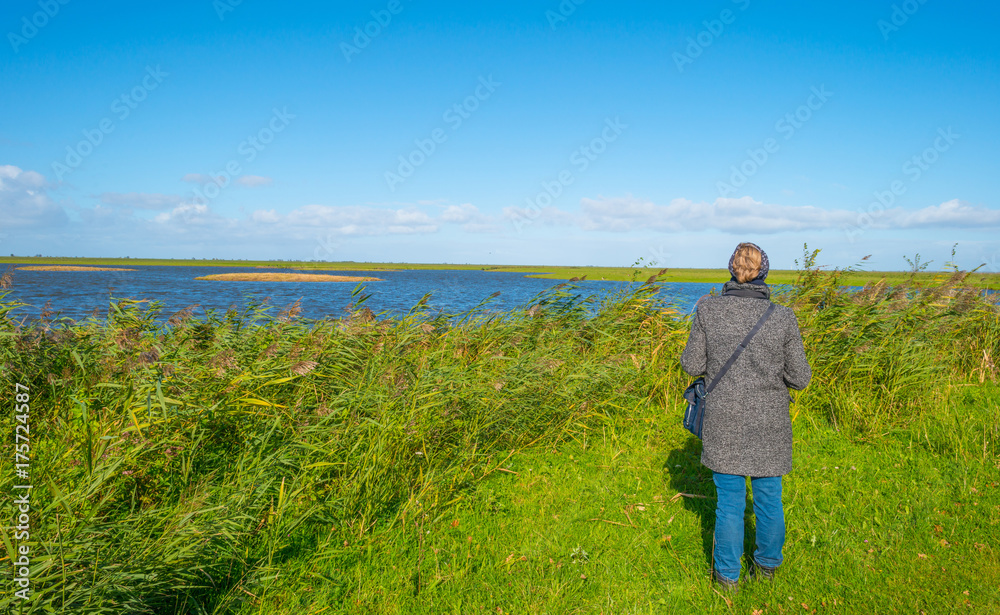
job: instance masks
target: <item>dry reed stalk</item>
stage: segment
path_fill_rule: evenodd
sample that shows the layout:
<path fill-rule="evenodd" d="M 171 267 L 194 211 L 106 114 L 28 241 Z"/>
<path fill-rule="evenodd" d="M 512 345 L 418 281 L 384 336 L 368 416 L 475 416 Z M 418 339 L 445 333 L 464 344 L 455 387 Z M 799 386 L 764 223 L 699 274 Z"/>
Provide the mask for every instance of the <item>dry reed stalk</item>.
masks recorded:
<path fill-rule="evenodd" d="M 235 352 L 231 349 L 226 349 L 221 351 L 211 358 L 208 363 L 209 366 L 215 368 L 216 377 L 220 377 L 225 374 L 228 369 L 235 368 L 237 364 L 235 358 Z"/>
<path fill-rule="evenodd" d="M 272 343 L 258 356 L 258 360 L 263 359 L 269 359 L 276 355 L 278 347 L 277 343 Z"/>
<path fill-rule="evenodd" d="M 356 321 L 364 323 L 367 323 L 375 320 L 375 316 L 373 311 L 366 306 L 352 314 L 352 321 Z"/>
<path fill-rule="evenodd" d="M 301 299 L 295 299 L 297 300 L 285 308 L 279 313 L 277 318 L 279 322 L 286 322 L 295 318 L 301 311 Z"/>
<path fill-rule="evenodd" d="M 150 349 L 152 350 L 142 352 L 139 357 L 139 361 L 142 366 L 146 366 L 154 364 L 158 360 L 160 356 L 159 351 L 155 348 Z"/>
<path fill-rule="evenodd" d="M 40 318 L 43 323 L 47 323 L 48 319 L 55 313 L 51 308 L 51 300 L 47 300 L 42 309 L 40 316 Z"/>
<path fill-rule="evenodd" d="M 113 340 L 115 344 L 119 349 L 127 351 L 132 349 L 136 345 L 140 338 L 142 332 L 138 329 L 129 327 L 121 330 L 116 333 Z"/>
<path fill-rule="evenodd" d="M 979 370 L 979 382 L 984 383 L 988 373 L 991 381 L 996 381 L 996 367 L 992 358 L 985 348 L 982 352 L 983 357 L 979 368 L 972 373 Z"/>
<path fill-rule="evenodd" d="M 174 313 L 167 321 L 169 325 L 174 326 L 186 323 L 191 317 L 195 308 L 201 305 L 199 304 L 192 304 Z"/>
<path fill-rule="evenodd" d="M 672 502 L 677 500 L 681 497 L 693 498 L 706 499 L 710 498 L 707 496 L 696 494 L 681 493 L 679 492 L 673 496 L 670 500 Z"/>
<path fill-rule="evenodd" d="M 307 374 L 313 370 L 318 364 L 316 361 L 307 360 L 297 362 L 291 369 L 291 371 L 299 375 L 303 375 Z"/>
<path fill-rule="evenodd" d="M 13 282 L 13 277 L 15 269 L 14 265 L 9 265 L 6 271 L 2 277 L 0 277 L 0 289 L 6 289 L 11 287 Z"/>

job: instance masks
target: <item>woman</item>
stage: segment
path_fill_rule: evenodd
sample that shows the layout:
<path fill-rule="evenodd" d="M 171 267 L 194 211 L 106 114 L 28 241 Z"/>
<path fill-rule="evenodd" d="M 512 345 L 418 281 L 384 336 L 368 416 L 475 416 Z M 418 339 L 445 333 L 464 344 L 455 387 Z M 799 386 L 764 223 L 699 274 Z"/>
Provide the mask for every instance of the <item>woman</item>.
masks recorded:
<path fill-rule="evenodd" d="M 749 574 L 771 579 L 782 560 L 785 528 L 781 494 L 781 477 L 792 470 L 792 430 L 789 412 L 790 395 L 787 387 L 800 390 L 808 384 L 811 374 L 794 311 L 778 305 L 706 400 L 701 463 L 713 471 L 718 498 L 713 553 L 713 573 L 717 582 L 730 591 L 738 589 L 744 536 L 744 517 L 747 476 L 751 481 L 756 528 L 756 550 L 747 563 Z M 681 358 L 682 368 L 692 376 L 704 375 L 710 383 L 770 304 L 770 288 L 765 282 L 769 267 L 767 255 L 753 243 L 739 243 L 728 264 L 732 279 L 724 285 L 721 296 L 706 296 L 698 301 L 689 338 Z"/>

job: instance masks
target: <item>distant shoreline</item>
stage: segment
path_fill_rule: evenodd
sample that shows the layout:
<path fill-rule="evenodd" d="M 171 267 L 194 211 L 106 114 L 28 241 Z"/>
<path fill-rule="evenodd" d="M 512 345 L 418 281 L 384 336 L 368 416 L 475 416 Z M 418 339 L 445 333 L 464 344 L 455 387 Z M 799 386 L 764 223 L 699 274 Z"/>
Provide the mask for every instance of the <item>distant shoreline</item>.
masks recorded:
<path fill-rule="evenodd" d="M 644 282 L 662 269 L 657 267 L 548 266 L 544 265 L 528 266 L 474 264 L 378 263 L 241 260 L 161 259 L 67 257 L 0 257 L 0 266 L 15 265 L 134 266 L 181 266 L 292 269 L 299 271 L 393 271 L 418 270 L 475 270 L 491 272 L 524 273 L 527 277 L 557 280 L 587 277 L 584 281 L 633 281 Z M 950 272 L 921 272 L 914 274 L 902 271 L 861 271 L 844 274 L 842 280 L 844 284 L 861 286 L 884 279 L 891 284 L 903 282 L 913 276 L 918 281 L 929 282 L 950 276 Z M 731 277 L 726 269 L 669 268 L 658 280 L 662 283 L 723 283 Z M 968 277 L 965 285 L 979 288 L 1000 289 L 1000 273 L 977 272 Z M 767 281 L 772 284 L 794 284 L 799 275 L 795 270 L 771 270 Z"/>

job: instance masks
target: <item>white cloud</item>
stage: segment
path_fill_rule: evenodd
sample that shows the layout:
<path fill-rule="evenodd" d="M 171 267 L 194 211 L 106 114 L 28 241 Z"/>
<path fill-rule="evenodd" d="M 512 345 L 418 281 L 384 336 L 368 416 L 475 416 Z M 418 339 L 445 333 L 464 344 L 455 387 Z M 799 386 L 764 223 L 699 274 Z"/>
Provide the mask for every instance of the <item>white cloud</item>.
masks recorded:
<path fill-rule="evenodd" d="M 781 205 L 759 201 L 747 196 L 740 198 L 720 198 L 710 202 L 678 198 L 662 204 L 630 195 L 584 199 L 570 211 L 551 206 L 540 211 L 506 206 L 501 214 L 482 211 L 471 203 L 450 204 L 437 199 L 411 203 L 369 203 L 347 206 L 311 204 L 288 210 L 278 204 L 240 214 L 213 210 L 210 204 L 196 202 L 190 197 L 153 193 L 104 193 L 88 207 L 54 203 L 49 193 L 53 188 L 41 174 L 8 165 L 0 165 L 0 232 L 28 228 L 36 232 L 19 234 L 22 242 L 37 242 L 62 226 L 63 242 L 80 240 L 77 245 L 132 245 L 159 250 L 189 249 L 202 250 L 212 246 L 252 250 L 256 246 L 296 251 L 321 259 L 340 252 L 329 246 L 407 246 L 407 250 L 441 250 L 453 240 L 469 242 L 471 253 L 505 244 L 521 259 L 520 243 L 531 243 L 533 238 L 517 234 L 513 221 L 529 219 L 537 227 L 548 227 L 551 247 L 567 243 L 651 241 L 654 233 L 672 234 L 669 243 L 707 241 L 703 230 L 737 235 L 839 231 L 862 224 L 860 210 Z M 975 230 L 1000 228 L 1000 210 L 955 200 L 915 210 L 897 207 L 883 211 L 864 222 L 866 228 L 882 230 L 951 228 Z M 497 233 L 487 244 L 475 234 Z M 206 176 L 187 176 L 186 181 L 213 180 Z M 447 230 L 448 242 L 431 237 Z M 141 210 L 151 211 L 155 217 L 137 215 Z M 594 237 L 595 233 L 612 233 L 611 237 Z M 70 219 L 64 209 L 78 222 L 68 227 Z M 875 241 L 891 240 L 882 234 Z M 390 236 L 393 240 L 370 240 Z"/>
<path fill-rule="evenodd" d="M 463 231 L 470 233 L 493 233 L 502 232 L 505 227 L 501 218 L 482 213 L 477 207 L 469 203 L 458 205 L 450 205 L 446 207 L 439 218 L 441 222 L 452 224 L 460 224 Z"/>
<path fill-rule="evenodd" d="M 180 196 L 150 193 L 120 193 L 106 192 L 100 196 L 102 203 L 116 207 L 124 207 L 141 209 L 156 210 L 166 209 L 177 206 L 183 202 L 184 198 Z"/>
<path fill-rule="evenodd" d="M 254 188 L 264 186 L 270 185 L 273 183 L 273 179 L 269 177 L 252 175 L 245 175 L 240 177 L 236 180 L 238 184 L 248 187 Z"/>
<path fill-rule="evenodd" d="M 44 187 L 45 183 L 44 176 L 34 171 L 25 171 L 13 165 L 0 165 L 0 190 L 13 189 L 19 186 L 25 188 L 33 188 L 38 189 Z"/>
<path fill-rule="evenodd" d="M 463 204 L 459 206 L 453 205 L 447 206 L 440 219 L 445 222 L 456 223 L 465 223 L 469 221 L 478 214 L 478 209 L 474 206 L 470 204 Z"/>
<path fill-rule="evenodd" d="M 437 215 L 411 205 L 400 207 L 372 206 L 341 206 L 309 205 L 297 208 L 286 213 L 280 213 L 274 209 L 252 211 L 248 220 L 261 225 L 268 225 L 270 231 L 298 237 L 304 234 L 320 232 L 332 235 L 351 236 L 400 235 L 416 235 L 438 233 L 445 224 L 460 225 L 463 230 L 470 233 L 502 232 L 505 228 L 498 217 L 483 214 L 472 204 L 444 206 L 434 201 L 434 208 L 442 211 Z"/>
<path fill-rule="evenodd" d="M 1000 226 L 1000 211 L 983 207 L 974 207 L 956 198 L 936 206 L 929 206 L 913 212 L 908 212 L 897 209 L 892 211 L 895 225 L 901 228 L 913 228 L 946 226 L 950 227 L 991 228 Z"/>
<path fill-rule="evenodd" d="M 186 203 L 177 206 L 170 211 L 161 213 L 154 217 L 153 221 L 159 224 L 167 224 L 175 226 L 205 226 L 223 221 L 224 219 L 211 212 L 207 205 L 194 203 Z"/>
<path fill-rule="evenodd" d="M 48 193 L 44 176 L 34 171 L 25 171 L 13 165 L 0 165 L 0 229 L 30 228 L 39 227 L 55 227 L 64 225 L 69 221 L 64 209 L 53 202 Z"/>
<path fill-rule="evenodd" d="M 511 220 L 529 220 L 543 224 L 559 226 L 573 226 L 589 231 L 617 232 L 652 231 L 674 233 L 710 230 L 739 233 L 770 233 L 833 230 L 862 225 L 883 229 L 924 228 L 939 226 L 976 228 L 1000 226 L 1000 211 L 983 207 L 974 207 L 956 200 L 914 211 L 896 207 L 865 218 L 859 210 L 827 209 L 811 206 L 792 206 L 764 203 L 747 196 L 739 198 L 719 198 L 711 203 L 676 198 L 665 205 L 627 195 L 613 198 L 582 199 L 577 213 L 551 207 L 538 210 L 515 207 L 504 208 L 505 216 Z"/>
<path fill-rule="evenodd" d="M 512 206 L 503 208 L 502 217 L 509 223 L 520 224 L 538 223 L 542 225 L 557 226 L 575 226 L 584 227 L 581 215 L 578 213 L 561 210 L 555 207 L 548 207 L 537 210 Z"/>
<path fill-rule="evenodd" d="M 228 185 L 230 178 L 224 175 L 213 176 L 199 173 L 188 173 L 181 180 L 185 182 L 198 184 L 203 186 L 209 184 L 214 183 L 222 187 Z M 243 175 L 235 178 L 235 183 L 245 187 L 254 188 L 271 185 L 274 181 L 271 177 L 252 175 Z"/>
<path fill-rule="evenodd" d="M 823 229 L 850 223 L 857 215 L 844 210 L 828 211 L 817 207 L 805 206 L 800 207 L 766 204 L 748 197 L 736 198 L 718 198 L 712 203 L 691 201 L 686 199 L 674 199 L 667 205 L 657 205 L 651 202 L 628 196 L 619 198 L 583 199 L 581 205 L 582 218 L 581 224 L 585 229 L 614 231 L 655 230 L 666 232 L 713 230 L 766 233 Z"/>
<path fill-rule="evenodd" d="M 251 215 L 251 220 L 262 224 L 273 224 L 279 221 L 280 217 L 274 209 L 269 210 L 255 210 Z"/>
<path fill-rule="evenodd" d="M 283 216 L 279 216 L 275 223 L 280 226 L 321 228 L 327 231 L 347 235 L 367 235 L 428 233 L 438 232 L 439 224 L 425 212 L 413 208 L 397 209 L 355 206 L 338 206 L 308 205 L 296 209 Z"/>

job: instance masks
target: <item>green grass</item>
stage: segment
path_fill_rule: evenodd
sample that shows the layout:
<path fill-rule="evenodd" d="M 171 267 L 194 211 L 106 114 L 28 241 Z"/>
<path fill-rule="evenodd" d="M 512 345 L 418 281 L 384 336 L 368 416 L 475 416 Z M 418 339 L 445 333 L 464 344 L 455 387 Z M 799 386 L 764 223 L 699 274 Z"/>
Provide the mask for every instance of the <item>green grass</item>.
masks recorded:
<path fill-rule="evenodd" d="M 773 585 L 746 585 L 730 606 L 708 581 L 713 489 L 694 440 L 680 429 L 681 393 L 689 379 L 677 365 L 689 325 L 659 301 L 654 284 L 634 286 L 606 299 L 592 319 L 574 289 L 557 285 L 528 303 L 541 311 L 429 317 L 420 303 L 402 320 L 378 320 L 359 291 L 345 320 L 302 321 L 294 304 L 276 314 L 266 304 L 192 320 L 189 313 L 174 314 L 167 332 L 158 327 L 159 304 L 114 299 L 105 316 L 69 326 L 56 321 L 23 328 L 6 316 L 17 305 L 0 296 L 0 391 L 10 400 L 17 382 L 31 388 L 34 601 L 14 603 L 9 571 L 0 592 L 4 612 L 219 614 L 422 612 L 588 613 L 667 612 L 947 612 L 994 613 L 1000 603 L 1000 462 L 996 358 L 1000 357 L 1000 314 L 995 303 L 978 295 L 961 272 L 927 285 L 914 277 L 892 287 L 878 283 L 857 294 L 841 292 L 842 274 L 817 270 L 814 255 L 797 275 L 798 285 L 775 299 L 796 309 L 815 378 L 792 407 L 796 438 L 795 469 L 786 481 L 787 565 Z M 0 493 L 12 493 L 14 477 L 9 453 L 0 460 Z M 4 434 L 13 433 L 15 418 L 7 412 L 0 419 Z M 9 545 L 3 545 L 0 567 L 11 571 Z"/>
<path fill-rule="evenodd" d="M 400 527 L 366 536 L 336 550 L 353 558 L 350 567 L 305 559 L 274 596 L 244 609 L 246 613 L 291 612 L 404 613 L 600 613 L 811 613 L 994 613 L 1000 604 L 1000 494 L 995 441 L 1000 388 L 992 386 L 970 397 L 956 396 L 949 411 L 969 414 L 966 430 L 985 430 L 991 439 L 985 457 L 979 448 L 943 455 L 925 442 L 921 429 L 951 431 L 935 419 L 872 443 L 859 443 L 828 426 L 801 418 L 796 423 L 795 470 L 784 480 L 787 527 L 785 562 L 775 582 L 746 582 L 731 603 L 710 584 L 709 569 L 714 502 L 711 474 L 698 462 L 700 444 L 678 426 L 677 416 L 639 405 L 617 420 L 567 433 L 567 442 L 517 453 L 502 465 L 513 473 L 492 473 L 445 513 L 432 512 Z M 752 518 L 747 518 L 747 551 L 752 549 Z M 973 449 L 978 433 L 967 444 Z"/>

